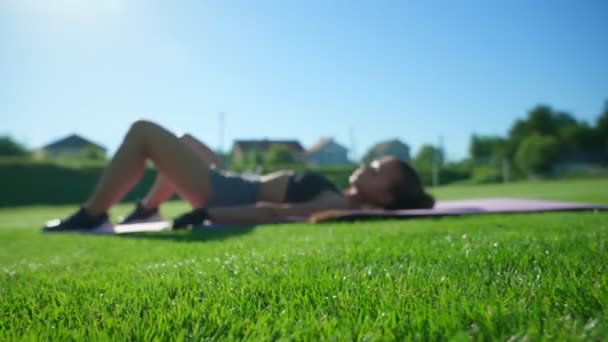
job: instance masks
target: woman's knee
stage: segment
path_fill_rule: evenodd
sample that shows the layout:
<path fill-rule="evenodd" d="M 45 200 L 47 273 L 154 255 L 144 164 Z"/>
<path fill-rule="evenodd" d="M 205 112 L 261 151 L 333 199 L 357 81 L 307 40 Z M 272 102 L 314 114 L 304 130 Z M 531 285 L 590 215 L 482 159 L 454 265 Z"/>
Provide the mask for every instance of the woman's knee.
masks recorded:
<path fill-rule="evenodd" d="M 181 135 L 179 139 L 188 145 L 196 148 L 197 149 L 198 149 L 205 145 L 197 139 L 195 137 L 188 133 Z"/>
<path fill-rule="evenodd" d="M 179 138 L 183 141 L 190 142 L 196 139 L 190 134 L 188 133 L 184 133 L 186 134 L 182 134 Z"/>
<path fill-rule="evenodd" d="M 132 124 L 130 128 L 130 131 L 138 132 L 145 131 L 150 129 L 150 127 L 157 126 L 157 124 L 156 124 L 151 121 L 143 119 L 139 119 L 132 123 Z"/>
<path fill-rule="evenodd" d="M 159 125 L 149 120 L 139 119 L 132 123 L 127 135 L 133 138 L 139 138 L 139 139 L 147 137 L 154 136 L 154 133 L 161 129 L 162 129 Z"/>

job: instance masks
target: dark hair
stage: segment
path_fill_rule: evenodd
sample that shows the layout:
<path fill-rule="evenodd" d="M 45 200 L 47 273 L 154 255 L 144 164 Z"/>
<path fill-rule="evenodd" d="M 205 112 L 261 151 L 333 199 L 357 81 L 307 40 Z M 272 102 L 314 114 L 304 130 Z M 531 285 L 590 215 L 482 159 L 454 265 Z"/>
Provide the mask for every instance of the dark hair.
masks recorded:
<path fill-rule="evenodd" d="M 401 181 L 394 185 L 392 189 L 393 201 L 383 209 L 389 209 L 393 210 L 398 209 L 421 209 L 432 208 L 436 202 L 433 196 L 425 192 L 422 183 L 418 174 L 409 164 L 401 160 L 397 160 L 397 164 L 401 171 L 403 176 Z"/>

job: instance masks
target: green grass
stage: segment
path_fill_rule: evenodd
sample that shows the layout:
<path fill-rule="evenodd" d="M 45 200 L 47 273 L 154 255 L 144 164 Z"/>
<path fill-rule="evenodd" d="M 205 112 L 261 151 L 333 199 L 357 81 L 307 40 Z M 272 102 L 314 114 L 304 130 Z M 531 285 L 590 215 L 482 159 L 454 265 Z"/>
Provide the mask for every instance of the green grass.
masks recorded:
<path fill-rule="evenodd" d="M 439 198 L 447 200 L 451 199 L 472 198 L 497 197 L 520 197 L 567 201 L 585 202 L 603 204 L 608 204 L 608 178 L 601 178 L 597 179 L 576 179 L 544 181 L 530 181 L 505 184 L 493 184 L 472 186 L 470 185 L 455 185 L 437 188 L 430 191 Z"/>
<path fill-rule="evenodd" d="M 299 224 L 251 227 L 238 230 L 144 234 L 127 236 L 41 235 L 37 229 L 44 220 L 71 212 L 74 206 L 0 209 L 0 340 L 72 339 L 77 340 L 196 340 L 207 339 L 384 340 L 487 339 L 605 340 L 608 336 L 608 212 L 496 215 L 454 218 L 313 225 Z M 608 203 L 607 180 L 592 180 L 436 189 L 438 198 L 501 196 L 523 196 Z M 173 216 L 187 207 L 178 201 L 163 208 L 164 215 Z M 114 217 L 130 209 L 124 205 L 113 212 Z"/>

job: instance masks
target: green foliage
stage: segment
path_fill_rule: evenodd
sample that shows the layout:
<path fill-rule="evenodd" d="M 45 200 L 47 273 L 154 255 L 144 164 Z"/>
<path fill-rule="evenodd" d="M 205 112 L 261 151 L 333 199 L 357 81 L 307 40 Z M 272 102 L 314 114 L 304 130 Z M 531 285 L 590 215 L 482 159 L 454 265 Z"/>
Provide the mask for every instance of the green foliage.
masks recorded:
<path fill-rule="evenodd" d="M 11 137 L 7 136 L 0 136 L 0 157 L 23 157 L 28 155 L 28 152 L 26 148 L 12 139 Z"/>
<path fill-rule="evenodd" d="M 465 161 L 443 164 L 439 169 L 439 181 L 440 185 L 445 185 L 463 181 L 470 179 L 472 172 L 472 163 Z M 433 170 L 429 167 L 419 167 L 418 165 L 412 164 L 419 176 L 424 186 L 433 186 Z"/>
<path fill-rule="evenodd" d="M 515 160 L 518 166 L 523 170 L 529 174 L 542 174 L 548 172 L 552 163 L 559 154 L 559 143 L 557 139 L 551 136 L 545 136 L 538 134 L 534 134 L 524 139 L 521 143 L 516 153 Z"/>
<path fill-rule="evenodd" d="M 291 149 L 287 145 L 279 144 L 273 144 L 265 154 L 263 159 L 265 165 L 270 166 L 270 165 L 277 166 L 293 164 L 297 161 Z"/>
<path fill-rule="evenodd" d="M 600 146 L 606 151 L 608 152 L 608 101 L 606 101 L 605 107 L 603 112 L 597 121 L 596 126 L 597 133 Z"/>
<path fill-rule="evenodd" d="M 93 145 L 88 145 L 81 150 L 81 158 L 92 160 L 104 161 L 107 160 L 105 153 L 103 150 Z"/>
<path fill-rule="evenodd" d="M 510 132 L 510 136 L 520 140 L 528 136 L 535 134 L 552 136 L 556 136 L 561 128 L 568 126 L 575 125 L 578 123 L 572 116 L 571 114 L 563 112 L 555 112 L 551 107 L 544 105 L 539 105 L 532 109 L 528 114 L 526 120 L 518 120 L 513 126 Z"/>
<path fill-rule="evenodd" d="M 470 179 L 470 183 L 476 184 L 499 183 L 503 181 L 502 169 L 496 165 L 484 164 L 486 165 L 477 165 L 473 168 L 472 175 Z"/>
<path fill-rule="evenodd" d="M 506 139 L 496 136 L 481 136 L 473 134 L 470 141 L 469 150 L 470 156 L 475 162 L 482 163 L 488 163 L 500 161 L 506 156 Z"/>
<path fill-rule="evenodd" d="M 439 149 L 429 144 L 426 144 L 421 146 L 416 155 L 413 162 L 415 166 L 424 169 L 432 169 L 434 164 L 441 165 L 443 164 L 444 160 L 443 152 Z"/>
<path fill-rule="evenodd" d="M 232 160 L 226 165 L 232 170 L 236 172 L 240 172 L 246 170 L 254 170 L 259 167 L 263 167 L 263 161 L 264 163 L 263 152 L 255 150 L 251 150 L 246 152 L 242 160 Z"/>
<path fill-rule="evenodd" d="M 78 203 L 84 201 L 89 195 L 106 165 L 104 161 L 80 159 L 54 160 L 32 160 L 20 158 L 0 158 L 0 188 L 2 192 L 0 199 L 0 207 L 39 204 L 59 204 Z M 348 179 L 357 166 L 353 165 L 333 167 L 320 167 L 308 168 L 300 163 L 290 165 L 276 165 L 263 170 L 266 173 L 286 169 L 302 172 L 309 170 L 320 173 L 326 177 L 340 188 L 345 188 L 349 186 Z M 153 168 L 149 168 L 141 181 L 124 200 L 136 200 L 143 197 L 153 182 L 156 172 Z"/>
<path fill-rule="evenodd" d="M 2 158 L 0 162 L 0 188 L 2 192 L 0 199 L 0 207 L 39 204 L 56 204 L 81 203 L 87 199 L 105 167 L 105 163 L 97 161 L 81 161 L 75 160 L 68 163 L 43 160 L 44 161 L 36 161 L 20 158 Z M 127 195 L 126 200 L 134 200 L 143 197 L 152 184 L 156 174 L 155 169 L 147 169 L 141 182 Z"/>
<path fill-rule="evenodd" d="M 526 120 L 517 120 L 511 128 L 509 132 L 509 136 L 507 146 L 507 156 L 514 157 L 524 139 L 535 134 L 555 137 L 563 151 L 573 150 L 580 151 L 596 151 L 603 143 L 604 137 L 608 136 L 608 132 L 602 132 L 608 128 L 603 128 L 603 125 L 608 126 L 608 110 L 599 118 L 596 126 L 592 127 L 586 123 L 577 121 L 571 114 L 563 112 L 555 111 L 547 106 L 537 106 L 529 112 Z M 602 119 L 604 115 L 607 119 Z M 602 120 L 606 121 L 605 125 Z"/>
<path fill-rule="evenodd" d="M 256 167 L 263 164 L 263 153 L 259 151 L 254 150 L 252 151 L 248 151 L 246 154 L 245 159 L 245 163 L 250 166 L 255 167 Z"/>
<path fill-rule="evenodd" d="M 600 140 L 597 131 L 585 123 L 580 123 L 582 124 L 571 125 L 561 128 L 557 137 L 563 150 L 581 150 L 592 151 L 597 149 Z"/>
<path fill-rule="evenodd" d="M 481 137 L 473 134 L 469 148 L 471 158 L 478 164 L 495 165 L 505 158 L 509 161 L 514 161 L 511 174 L 527 173 L 528 175 L 546 172 L 550 167 L 550 163 L 558 159 L 559 154 L 583 155 L 588 154 L 600 156 L 602 150 L 608 153 L 608 101 L 605 108 L 594 127 L 582 121 L 578 121 L 569 113 L 557 111 L 546 105 L 539 105 L 530 110 L 525 119 L 516 120 L 511 127 L 507 138 L 503 139 L 499 137 Z M 536 143 L 534 148 L 529 141 L 526 146 L 522 146 L 525 140 L 533 136 L 540 136 L 551 137 L 557 144 L 559 151 L 555 152 L 555 144 L 545 142 L 545 148 L 549 148 L 550 155 L 542 156 L 533 151 L 539 148 L 539 138 L 532 138 Z M 492 172 L 488 169 L 480 168 L 475 174 L 476 182 L 480 179 L 493 179 Z"/>

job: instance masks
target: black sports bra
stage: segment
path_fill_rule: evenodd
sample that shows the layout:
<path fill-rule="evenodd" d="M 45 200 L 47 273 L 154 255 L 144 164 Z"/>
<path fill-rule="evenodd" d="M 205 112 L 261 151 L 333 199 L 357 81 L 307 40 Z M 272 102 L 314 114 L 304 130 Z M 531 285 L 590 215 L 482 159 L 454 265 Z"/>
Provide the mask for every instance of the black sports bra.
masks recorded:
<path fill-rule="evenodd" d="M 340 193 L 339 189 L 335 185 L 322 175 L 312 172 L 308 172 L 301 174 L 297 174 L 290 177 L 287 187 L 285 201 L 289 203 L 305 202 L 313 199 L 322 193 L 327 191 L 331 192 Z"/>

